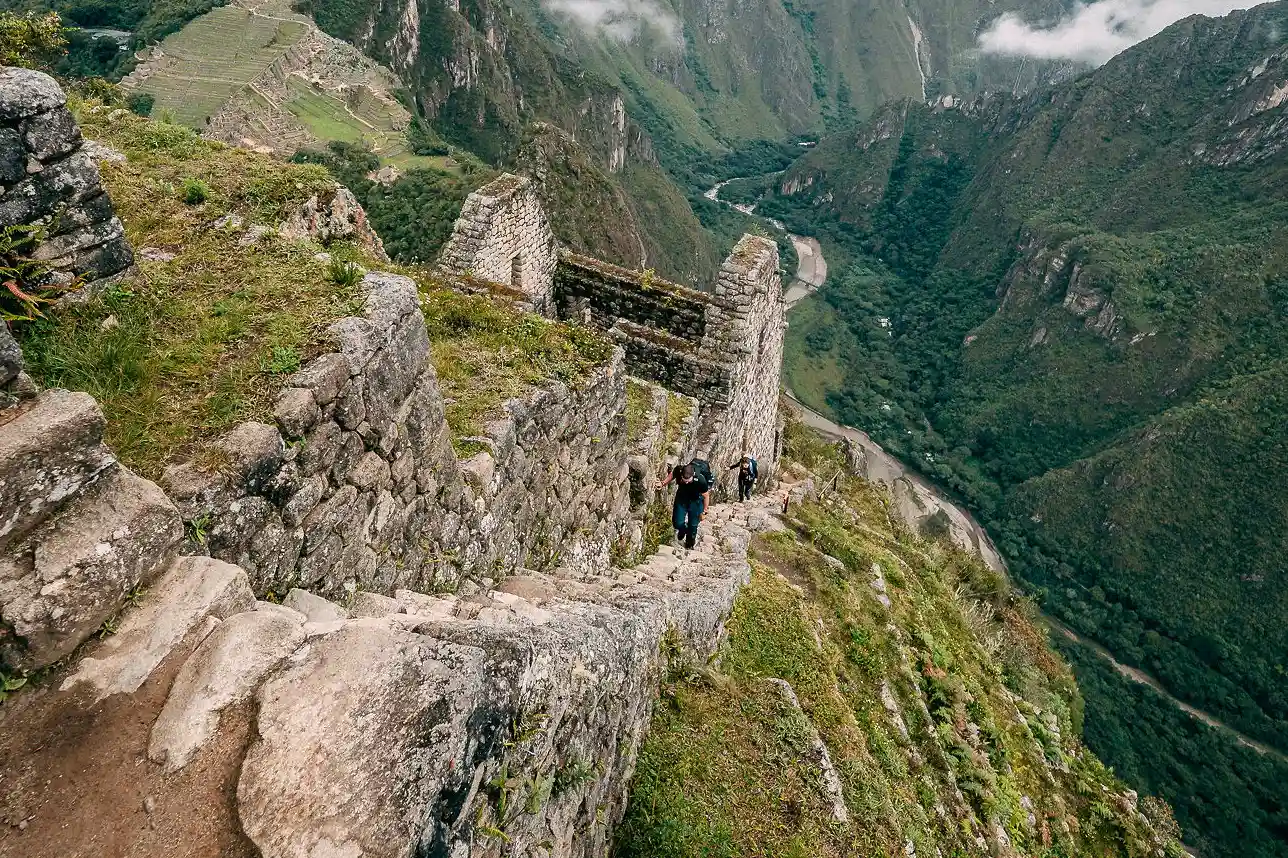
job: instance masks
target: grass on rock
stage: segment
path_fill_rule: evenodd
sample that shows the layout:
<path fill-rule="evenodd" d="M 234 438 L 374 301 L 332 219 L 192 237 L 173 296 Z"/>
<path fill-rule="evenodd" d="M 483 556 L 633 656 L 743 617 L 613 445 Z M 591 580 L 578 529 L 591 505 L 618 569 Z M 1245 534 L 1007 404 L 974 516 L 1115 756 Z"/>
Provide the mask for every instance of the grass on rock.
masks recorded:
<path fill-rule="evenodd" d="M 625 414 L 628 440 L 632 443 L 640 441 L 648 429 L 648 418 L 653 402 L 653 395 L 651 387 L 646 383 L 633 379 L 628 379 L 626 383 L 626 407 Z"/>
<path fill-rule="evenodd" d="M 325 331 L 334 320 L 359 310 L 355 284 L 336 284 L 314 246 L 284 241 L 271 232 L 246 247 L 247 229 L 254 224 L 276 227 L 288 213 L 315 193 L 328 191 L 334 184 L 322 168 L 287 164 L 203 140 L 184 126 L 152 121 L 87 103 L 74 105 L 85 135 L 126 153 L 126 163 L 102 162 L 100 172 L 137 255 L 138 272 L 119 281 L 97 299 L 51 312 L 48 318 L 19 331 L 29 369 L 41 384 L 86 391 L 98 399 L 107 417 L 107 441 L 125 464 L 155 479 L 167 464 L 191 453 L 199 441 L 247 419 L 266 419 L 285 374 L 332 346 Z M 335 245 L 331 253 L 360 261 L 356 248 Z M 229 213 L 238 216 L 242 225 L 213 226 Z M 205 199 L 193 202 L 188 190 L 199 184 Z"/>
<path fill-rule="evenodd" d="M 502 300 L 486 296 L 464 294 L 445 287 L 430 277 L 425 280 L 421 301 L 431 344 L 431 357 L 446 404 L 447 423 L 455 439 L 481 434 L 483 424 L 507 400 L 521 395 L 531 387 L 552 380 L 573 384 L 610 358 L 613 349 L 608 340 L 588 329 L 547 320 L 539 316 L 519 311 Z M 466 452 L 458 443 L 458 454 Z"/>

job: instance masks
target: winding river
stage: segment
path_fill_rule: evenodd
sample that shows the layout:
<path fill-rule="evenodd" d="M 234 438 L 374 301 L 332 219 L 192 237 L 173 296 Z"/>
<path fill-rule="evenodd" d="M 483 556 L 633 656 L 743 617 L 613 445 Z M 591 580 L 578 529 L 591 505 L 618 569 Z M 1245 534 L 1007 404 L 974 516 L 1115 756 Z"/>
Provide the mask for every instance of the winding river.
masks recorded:
<path fill-rule="evenodd" d="M 865 479 L 885 485 L 890 492 L 900 518 L 911 527 L 918 528 L 936 514 L 942 513 L 949 525 L 949 535 L 959 547 L 978 554 L 992 570 L 1007 572 L 1005 562 L 984 529 L 969 512 L 951 501 L 930 482 L 886 451 L 863 431 L 837 423 L 800 402 L 790 389 L 785 388 L 787 403 L 805 424 L 830 438 L 847 440 L 860 451 L 861 474 Z M 1043 618 L 1052 631 L 1089 648 L 1127 679 L 1148 686 L 1187 714 L 1213 727 L 1227 731 L 1242 745 L 1288 762 L 1288 755 L 1247 736 L 1208 713 L 1180 700 L 1168 692 L 1157 679 L 1141 670 L 1119 662 L 1107 648 L 1078 634 L 1055 618 L 1044 614 Z M 785 233 L 795 246 L 799 261 L 797 272 L 784 294 L 788 311 L 824 285 L 828 271 L 822 249 L 816 239 Z M 754 215 L 756 206 L 729 202 L 719 199 L 719 192 L 731 179 L 708 190 L 704 196 L 748 215 Z M 785 224 L 765 217 L 770 225 L 782 232 L 786 232 Z"/>

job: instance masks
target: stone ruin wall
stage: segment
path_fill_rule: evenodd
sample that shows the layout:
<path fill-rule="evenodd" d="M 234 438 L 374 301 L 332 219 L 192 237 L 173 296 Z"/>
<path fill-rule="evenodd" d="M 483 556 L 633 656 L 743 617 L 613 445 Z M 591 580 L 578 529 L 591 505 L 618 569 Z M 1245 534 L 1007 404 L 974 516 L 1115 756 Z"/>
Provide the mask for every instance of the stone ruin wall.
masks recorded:
<path fill-rule="evenodd" d="M 781 450 L 781 425 L 777 414 L 786 310 L 782 295 L 776 243 L 763 237 L 744 235 L 722 267 L 714 288 L 716 298 L 728 301 L 730 315 L 723 329 L 726 336 L 720 346 L 733 355 L 734 374 L 729 401 L 724 413 L 724 424 L 711 445 L 713 461 L 726 465 L 737 459 L 741 452 L 756 458 L 771 477 Z"/>
<path fill-rule="evenodd" d="M 99 171 L 82 139 L 80 130 L 66 106 L 65 96 L 53 79 L 41 73 L 15 67 L 0 67 L 0 228 L 35 224 L 44 230 L 43 240 L 30 256 L 51 267 L 51 281 L 71 285 L 76 278 L 85 283 L 112 276 L 130 267 L 134 257 L 110 202 L 101 185 Z"/>
<path fill-rule="evenodd" d="M 703 554 L 687 558 L 661 550 L 638 569 L 611 569 L 606 549 L 630 520 L 628 486 L 669 456 L 692 456 L 703 417 L 698 402 L 655 388 L 647 428 L 633 443 L 625 437 L 623 351 L 572 388 L 555 383 L 508 402 L 471 445 L 482 450 L 460 462 L 451 443 L 414 283 L 392 274 L 366 277 L 364 313 L 336 323 L 337 352 L 318 357 L 291 378 L 274 406 L 274 425 L 247 422 L 215 442 L 201 461 L 169 468 L 162 488 L 123 467 L 101 440 L 106 420 L 91 396 L 63 390 L 38 391 L 22 371 L 21 350 L 0 327 L 0 663 L 31 670 L 74 656 L 59 678 L 40 699 L 66 707 L 63 718 L 83 718 L 104 699 L 170 680 L 154 673 L 166 660 L 181 666 L 149 731 L 148 758 L 128 762 L 173 773 L 202 753 L 229 754 L 239 785 L 227 808 L 191 808 L 246 835 L 265 858 L 319 853 L 489 858 L 509 852 L 583 858 L 605 854 L 624 807 L 636 756 L 649 724 L 668 641 L 702 663 L 717 649 L 737 589 L 748 577 L 746 529 L 729 524 L 707 527 Z M 251 701 L 255 728 L 246 744 L 212 748 L 222 706 Z M 511 804 L 536 809 L 505 815 L 488 786 L 500 777 L 521 785 Z M 335 596 L 340 605 L 295 590 L 281 606 L 256 599 L 293 583 Z M 476 595 L 432 598 L 426 592 L 467 583 Z M 583 549 L 546 557 L 543 547 L 563 542 Z M 689 411 L 671 438 L 667 409 Z M 113 616 L 114 634 L 96 642 L 94 632 Z"/>
<path fill-rule="evenodd" d="M 717 474 L 718 493 L 726 496 L 735 490 L 734 478 L 725 470 L 744 453 L 757 459 L 764 486 L 772 482 L 781 446 L 781 424 L 778 414 L 778 388 L 786 323 L 776 243 L 764 238 L 745 234 L 723 265 L 711 292 L 702 292 L 560 249 L 553 262 L 543 260 L 541 279 L 535 271 L 521 284 L 511 275 L 526 246 L 554 246 L 554 240 L 529 179 L 506 175 L 470 195 L 439 262 L 444 268 L 519 289 L 525 302 L 545 314 L 595 326 L 609 333 L 622 346 L 630 373 L 700 400 L 702 411 L 696 452 L 708 458 Z"/>
<path fill-rule="evenodd" d="M 553 298 L 550 285 L 553 280 L 558 258 L 556 242 L 531 180 L 506 173 L 468 196 L 451 236 L 440 253 L 439 265 L 448 270 L 505 286 L 517 294 L 537 312 L 550 316 Z"/>
<path fill-rule="evenodd" d="M 245 423 L 215 444 L 227 461 L 214 470 L 203 460 L 170 467 L 162 482 L 186 521 L 202 523 L 203 541 L 188 548 L 246 568 L 256 593 L 302 588 L 342 600 L 358 590 L 390 594 L 402 589 L 430 592 L 484 589 L 517 570 L 567 564 L 586 568 L 606 563 L 609 549 L 625 536 L 629 514 L 622 358 L 620 352 L 574 387 L 557 381 L 509 401 L 479 435 L 464 440 L 481 450 L 459 462 L 447 426 L 415 283 L 400 276 L 371 274 L 363 284 L 369 292 L 363 317 L 344 319 L 334 327 L 341 351 L 321 356 L 290 378 L 275 404 L 275 425 Z"/>

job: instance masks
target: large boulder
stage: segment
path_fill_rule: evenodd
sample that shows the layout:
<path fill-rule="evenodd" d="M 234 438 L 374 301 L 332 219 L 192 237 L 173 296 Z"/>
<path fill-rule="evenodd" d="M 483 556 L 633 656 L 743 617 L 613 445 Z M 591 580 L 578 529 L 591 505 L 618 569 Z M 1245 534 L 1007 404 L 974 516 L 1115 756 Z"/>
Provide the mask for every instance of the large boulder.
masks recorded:
<path fill-rule="evenodd" d="M 411 858 L 427 822 L 435 813 L 434 801 L 470 786 L 461 779 L 481 686 L 481 652 L 400 630 L 384 619 L 358 619 L 305 647 L 259 691 L 258 739 L 244 760 L 237 793 L 242 827 L 265 858 L 377 858 Z"/>
<path fill-rule="evenodd" d="M 64 691 L 83 685 L 89 687 L 97 700 L 119 693 L 130 693 L 138 689 L 167 655 L 194 632 L 208 631 L 213 622 L 254 608 L 255 602 L 245 571 L 238 567 L 209 557 L 180 557 L 150 590 L 141 606 L 127 615 L 116 632 L 81 661 L 76 672 L 61 685 Z"/>

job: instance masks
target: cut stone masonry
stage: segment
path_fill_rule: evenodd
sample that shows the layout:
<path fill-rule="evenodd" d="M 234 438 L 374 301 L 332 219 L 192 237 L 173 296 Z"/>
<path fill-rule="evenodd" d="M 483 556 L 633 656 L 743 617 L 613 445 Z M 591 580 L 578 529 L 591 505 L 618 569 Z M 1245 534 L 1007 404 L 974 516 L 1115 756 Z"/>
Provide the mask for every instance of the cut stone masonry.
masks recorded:
<path fill-rule="evenodd" d="M 711 292 L 702 292 L 559 249 L 529 179 L 506 174 L 470 195 L 438 263 L 449 271 L 471 275 L 506 287 L 534 309 L 552 317 L 589 324 L 608 332 L 623 347 L 626 369 L 632 374 L 698 399 L 703 407 L 697 453 L 711 461 L 719 474 L 743 454 L 757 458 L 762 479 L 772 481 L 779 453 L 778 383 L 786 322 L 776 244 L 767 238 L 745 234 L 723 265 Z M 727 480 L 718 483 L 717 493 L 724 495 L 732 491 Z"/>
<path fill-rule="evenodd" d="M 101 186 L 98 168 L 83 144 L 79 128 L 67 107 L 65 96 L 55 80 L 42 73 L 17 67 L 0 67 L 0 228 L 34 224 L 44 230 L 43 239 L 31 255 L 51 267 L 51 281 L 70 285 L 77 276 L 86 283 L 120 273 L 133 263 L 133 254 L 109 199 Z"/>

